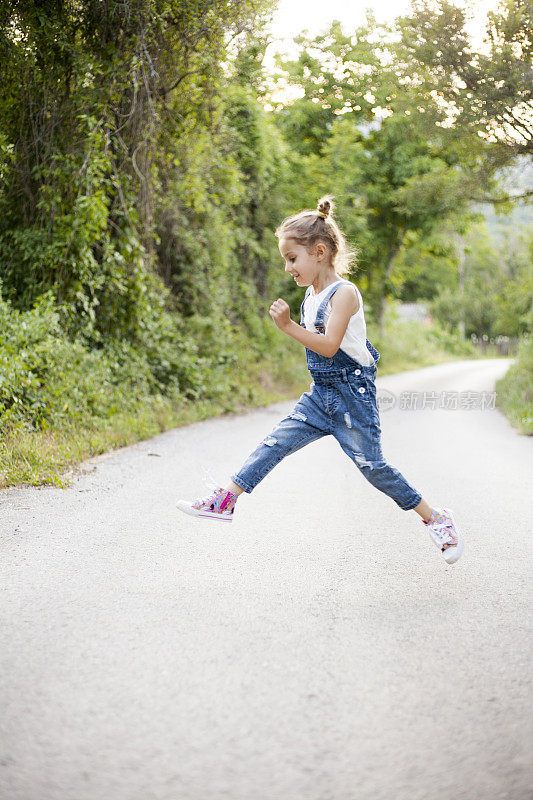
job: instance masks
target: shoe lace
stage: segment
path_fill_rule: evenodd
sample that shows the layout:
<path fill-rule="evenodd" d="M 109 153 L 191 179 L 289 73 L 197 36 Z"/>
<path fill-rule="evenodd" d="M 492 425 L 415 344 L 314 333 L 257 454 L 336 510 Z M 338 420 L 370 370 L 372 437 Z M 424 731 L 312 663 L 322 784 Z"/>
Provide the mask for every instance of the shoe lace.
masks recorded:
<path fill-rule="evenodd" d="M 206 471 L 203 476 L 203 482 L 206 487 L 211 492 L 206 496 L 200 496 L 196 498 L 195 502 L 202 502 L 208 505 L 212 503 L 222 488 L 219 483 L 217 483 L 210 472 Z"/>
<path fill-rule="evenodd" d="M 442 542 L 447 543 L 445 542 L 456 544 L 457 542 L 457 538 L 453 531 L 453 525 L 450 519 L 443 522 L 436 522 L 432 523 L 431 527 L 433 531 Z"/>

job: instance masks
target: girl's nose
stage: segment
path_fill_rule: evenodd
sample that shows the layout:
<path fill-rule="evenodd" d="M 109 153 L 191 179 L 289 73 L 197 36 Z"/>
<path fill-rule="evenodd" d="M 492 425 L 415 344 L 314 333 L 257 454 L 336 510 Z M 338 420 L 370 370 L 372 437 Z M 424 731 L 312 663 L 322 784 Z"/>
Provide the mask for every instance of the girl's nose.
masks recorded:
<path fill-rule="evenodd" d="M 285 272 L 290 272 L 290 267 L 288 263 L 286 263 L 285 268 Z"/>

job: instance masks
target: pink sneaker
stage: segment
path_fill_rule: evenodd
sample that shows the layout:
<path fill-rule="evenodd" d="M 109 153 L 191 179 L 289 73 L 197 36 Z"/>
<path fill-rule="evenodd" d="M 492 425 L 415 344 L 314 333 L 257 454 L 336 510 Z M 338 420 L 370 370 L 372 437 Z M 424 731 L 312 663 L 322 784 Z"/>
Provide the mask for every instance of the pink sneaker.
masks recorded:
<path fill-rule="evenodd" d="M 451 509 L 447 508 L 434 508 L 429 522 L 422 521 L 428 529 L 431 538 L 436 545 L 441 551 L 444 558 L 447 563 L 452 564 L 456 562 L 460 557 L 463 551 L 463 539 L 454 521 Z"/>
<path fill-rule="evenodd" d="M 191 502 L 183 500 L 177 501 L 177 508 L 189 515 L 223 520 L 232 521 L 236 502 L 238 498 L 236 495 L 221 487 L 215 487 L 211 493 L 205 497 L 197 499 Z"/>

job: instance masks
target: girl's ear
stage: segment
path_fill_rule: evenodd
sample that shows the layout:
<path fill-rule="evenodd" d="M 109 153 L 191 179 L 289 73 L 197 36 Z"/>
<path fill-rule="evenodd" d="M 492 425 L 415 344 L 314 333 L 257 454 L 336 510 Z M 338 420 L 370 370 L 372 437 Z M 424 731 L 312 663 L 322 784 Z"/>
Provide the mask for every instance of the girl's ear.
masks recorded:
<path fill-rule="evenodd" d="M 327 248 L 325 244 L 321 242 L 318 242 L 315 247 L 315 251 L 317 259 L 317 260 L 321 261 L 325 256 L 327 252 Z"/>

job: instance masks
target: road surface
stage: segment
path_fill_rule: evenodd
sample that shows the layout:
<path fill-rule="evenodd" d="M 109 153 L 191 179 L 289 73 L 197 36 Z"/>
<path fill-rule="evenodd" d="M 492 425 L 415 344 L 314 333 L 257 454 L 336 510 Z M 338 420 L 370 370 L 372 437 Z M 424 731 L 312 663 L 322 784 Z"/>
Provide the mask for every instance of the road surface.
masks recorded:
<path fill-rule="evenodd" d="M 498 359 L 454 362 L 377 379 L 378 393 L 395 403 L 381 414 L 383 453 L 433 505 L 450 505 L 464 533 L 466 551 L 456 566 L 446 566 L 415 511 L 404 512 L 367 482 L 330 436 L 285 459 L 252 493 L 239 499 L 233 524 L 189 518 L 175 509 L 175 500 L 201 495 L 204 469 L 223 481 L 291 407 L 293 402 L 194 424 L 85 463 L 69 488 L 20 489 L 1 493 L 2 544 L 0 650 L 0 797 L 4 800 L 505 800 L 525 800 L 533 795 L 530 610 L 533 439 L 518 434 L 490 401 L 490 393 L 511 362 Z M 477 392 L 485 408 L 437 408 L 444 392 Z M 409 409 L 415 392 L 423 407 Z"/>

